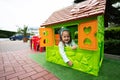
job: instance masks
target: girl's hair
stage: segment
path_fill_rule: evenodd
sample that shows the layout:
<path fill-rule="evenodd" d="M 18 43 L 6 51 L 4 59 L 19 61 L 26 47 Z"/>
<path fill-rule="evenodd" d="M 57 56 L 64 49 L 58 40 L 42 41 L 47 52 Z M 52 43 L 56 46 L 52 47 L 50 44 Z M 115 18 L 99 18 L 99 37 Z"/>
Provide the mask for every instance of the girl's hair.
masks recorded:
<path fill-rule="evenodd" d="M 68 31 L 70 36 L 70 41 L 67 43 L 70 43 L 72 41 L 71 36 L 70 30 L 66 28 L 61 28 L 59 32 L 60 36 L 60 41 L 64 42 L 63 41 L 62 38 L 62 34 L 64 31 Z"/>

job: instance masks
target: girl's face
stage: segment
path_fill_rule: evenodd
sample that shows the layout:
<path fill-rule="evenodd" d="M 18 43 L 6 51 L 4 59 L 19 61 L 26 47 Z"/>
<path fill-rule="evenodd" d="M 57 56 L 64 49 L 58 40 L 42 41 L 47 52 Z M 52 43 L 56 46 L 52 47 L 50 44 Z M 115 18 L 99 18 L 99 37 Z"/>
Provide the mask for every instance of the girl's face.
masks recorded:
<path fill-rule="evenodd" d="M 70 39 L 70 35 L 68 31 L 63 31 L 62 34 L 62 41 L 65 43 L 69 43 Z"/>

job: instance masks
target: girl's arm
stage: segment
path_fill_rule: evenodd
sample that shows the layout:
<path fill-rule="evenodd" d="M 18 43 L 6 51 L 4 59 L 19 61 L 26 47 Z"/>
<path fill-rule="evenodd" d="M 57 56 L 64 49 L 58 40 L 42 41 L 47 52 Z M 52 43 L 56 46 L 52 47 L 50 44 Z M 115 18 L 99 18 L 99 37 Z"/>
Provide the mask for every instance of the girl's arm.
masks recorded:
<path fill-rule="evenodd" d="M 64 49 L 64 44 L 61 42 L 60 41 L 58 47 L 59 45 L 59 50 L 60 54 L 66 64 L 69 60 L 68 57 L 67 57 L 65 52 Z"/>

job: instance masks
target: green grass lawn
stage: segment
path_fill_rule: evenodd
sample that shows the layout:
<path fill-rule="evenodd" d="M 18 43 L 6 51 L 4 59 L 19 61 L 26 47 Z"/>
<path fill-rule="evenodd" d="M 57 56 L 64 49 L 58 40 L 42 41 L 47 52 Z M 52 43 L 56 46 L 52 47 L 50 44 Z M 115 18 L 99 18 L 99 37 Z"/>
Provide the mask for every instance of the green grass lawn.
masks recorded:
<path fill-rule="evenodd" d="M 103 61 L 102 67 L 100 68 L 99 75 L 97 77 L 86 73 L 82 72 L 66 67 L 52 63 L 46 61 L 45 58 L 45 53 L 42 53 L 38 54 L 30 54 L 30 57 L 36 62 L 49 71 L 55 75 L 61 80 L 120 80 L 120 60 L 116 60 L 107 58 L 105 57 Z"/>

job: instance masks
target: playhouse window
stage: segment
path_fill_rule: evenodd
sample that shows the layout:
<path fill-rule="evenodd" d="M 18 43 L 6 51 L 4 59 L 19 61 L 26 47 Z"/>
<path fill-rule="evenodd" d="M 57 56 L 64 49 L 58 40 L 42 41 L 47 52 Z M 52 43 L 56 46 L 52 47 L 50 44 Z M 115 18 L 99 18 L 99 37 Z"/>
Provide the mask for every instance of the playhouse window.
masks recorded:
<path fill-rule="evenodd" d="M 59 32 L 60 28 L 56 28 L 54 29 L 55 39 L 55 45 L 59 45 L 58 44 L 60 40 L 60 37 Z"/>
<path fill-rule="evenodd" d="M 66 28 L 68 28 L 70 30 L 72 39 L 74 40 L 77 45 L 78 41 L 78 25 L 73 25 L 69 26 L 66 26 Z M 54 28 L 55 40 L 55 45 L 59 45 L 58 44 L 60 40 L 59 30 L 62 28 Z"/>
<path fill-rule="evenodd" d="M 92 21 L 83 22 L 79 24 L 78 29 L 78 37 L 79 35 L 78 39 L 78 41 L 79 39 L 78 44 L 81 49 L 93 50 L 97 50 L 97 36 L 96 38 L 97 32 L 97 20 L 90 20 Z"/>
<path fill-rule="evenodd" d="M 70 25 L 72 26 L 67 26 L 68 29 L 70 29 L 72 39 L 74 40 L 77 45 L 78 41 L 78 25 Z"/>

